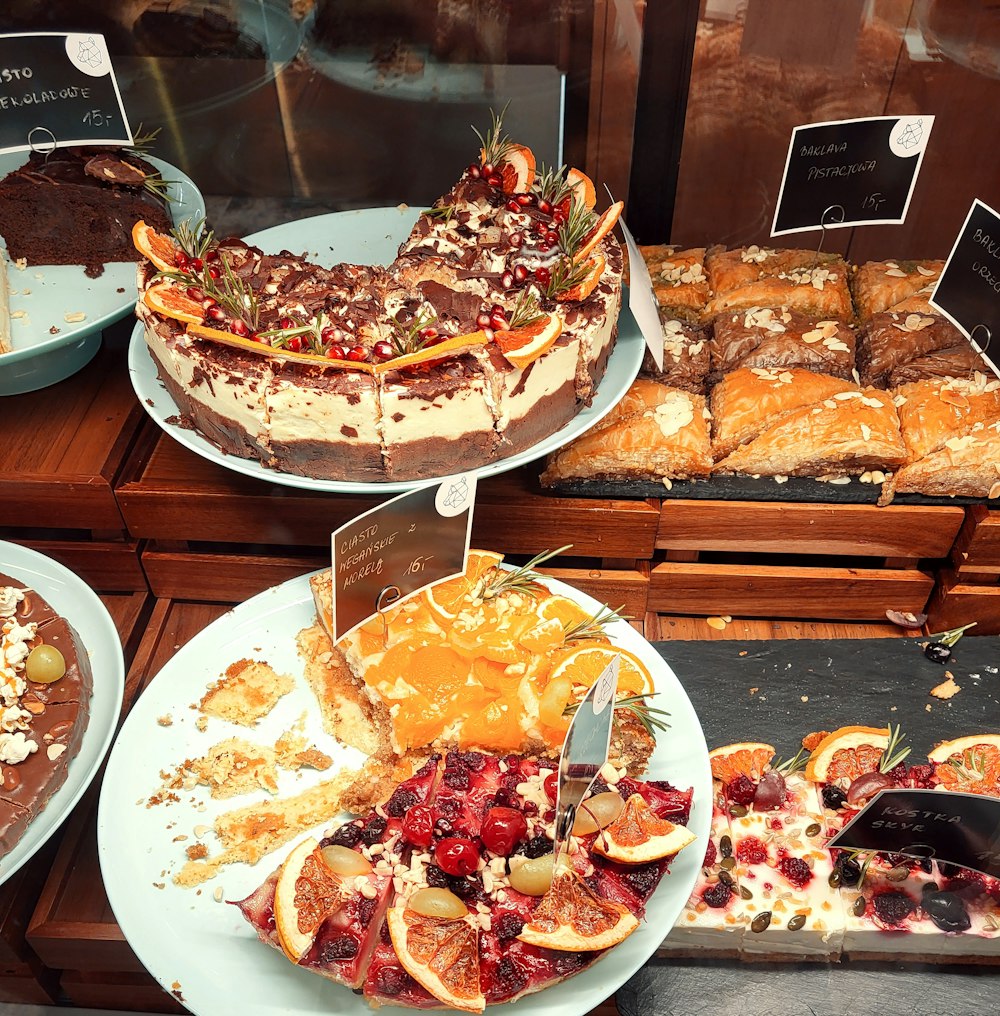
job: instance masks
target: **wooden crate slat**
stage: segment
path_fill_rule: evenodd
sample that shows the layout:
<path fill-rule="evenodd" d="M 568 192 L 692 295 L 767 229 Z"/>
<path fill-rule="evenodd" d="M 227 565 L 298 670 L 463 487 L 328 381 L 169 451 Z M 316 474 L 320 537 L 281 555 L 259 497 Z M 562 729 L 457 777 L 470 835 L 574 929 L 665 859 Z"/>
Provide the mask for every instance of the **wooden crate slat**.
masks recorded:
<path fill-rule="evenodd" d="M 829 554 L 917 559 L 947 557 L 965 517 L 962 507 L 940 506 L 890 506 L 884 509 L 869 505 L 825 505 L 793 503 L 667 500 L 662 503 L 656 548 L 680 551 L 738 551 L 768 553 Z"/>
<path fill-rule="evenodd" d="M 648 565 L 639 570 L 617 569 L 539 568 L 540 572 L 566 583 L 615 609 L 622 605 L 624 614 L 634 618 L 642 618 L 646 612 L 649 582 Z"/>
<path fill-rule="evenodd" d="M 22 538 L 16 532 L 6 537 L 12 541 L 32 548 L 64 564 L 95 590 L 123 592 L 146 592 L 148 587 L 139 556 L 139 541 L 131 540 L 116 541 L 66 540 L 57 540 Z"/>
<path fill-rule="evenodd" d="M 663 562 L 655 566 L 650 575 L 648 609 L 660 613 L 723 615 L 756 617 L 831 618 L 862 620 L 884 618 L 885 609 L 922 611 L 933 588 L 933 579 L 922 571 L 893 569 L 821 568 Z"/>
<path fill-rule="evenodd" d="M 928 626 L 935 631 L 945 630 L 967 624 L 973 621 L 977 622 L 973 631 L 977 636 L 1000 635 L 1000 585 L 977 585 L 964 583 L 957 571 L 946 568 L 939 576 L 935 591 L 928 608 Z"/>
<path fill-rule="evenodd" d="M 155 979 L 145 972 L 93 971 L 67 971 L 63 972 L 59 982 L 62 991 L 72 1004 L 79 1007 L 121 1010 L 125 1012 L 139 1010 L 151 1012 L 175 1014 L 185 1014 L 189 1011 L 177 999 L 162 988 Z M 181 998 L 184 992 L 180 989 Z"/>
<path fill-rule="evenodd" d="M 984 505 L 974 505 L 967 508 L 964 523 L 955 543 L 952 558 L 954 564 L 961 567 L 970 566 L 1000 567 L 1000 512 L 991 510 Z"/>

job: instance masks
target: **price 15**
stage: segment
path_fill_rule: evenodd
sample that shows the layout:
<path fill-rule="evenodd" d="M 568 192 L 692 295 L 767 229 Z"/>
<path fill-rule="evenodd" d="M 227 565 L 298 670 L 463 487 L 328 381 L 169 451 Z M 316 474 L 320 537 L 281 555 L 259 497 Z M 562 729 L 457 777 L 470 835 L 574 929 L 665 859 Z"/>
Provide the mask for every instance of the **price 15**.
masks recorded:
<path fill-rule="evenodd" d="M 115 114 L 99 109 L 91 109 L 82 118 L 84 123 L 96 127 L 102 127 L 109 126 L 115 121 Z"/>

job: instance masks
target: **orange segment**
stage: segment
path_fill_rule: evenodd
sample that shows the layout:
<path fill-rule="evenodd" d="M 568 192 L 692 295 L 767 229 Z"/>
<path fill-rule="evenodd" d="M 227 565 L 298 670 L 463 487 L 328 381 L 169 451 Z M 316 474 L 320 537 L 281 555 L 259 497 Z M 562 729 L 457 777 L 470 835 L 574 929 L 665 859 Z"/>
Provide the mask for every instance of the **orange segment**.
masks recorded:
<path fill-rule="evenodd" d="M 638 919 L 622 904 L 599 898 L 581 879 L 574 869 L 570 868 L 558 872 L 553 879 L 552 884 L 518 938 L 531 945 L 562 951 L 583 951 L 607 949 L 623 941 L 638 925 Z"/>
<path fill-rule="evenodd" d="M 617 653 L 621 657 L 618 686 L 619 693 L 640 694 L 653 690 L 652 679 L 641 660 L 629 651 L 615 647 L 602 645 L 585 645 L 567 651 L 554 665 L 550 675 L 550 681 L 566 676 L 574 686 L 583 685 L 588 688 L 595 682 Z"/>
<path fill-rule="evenodd" d="M 161 272 L 176 271 L 176 256 L 178 249 L 171 237 L 158 232 L 142 220 L 134 224 L 132 231 L 132 240 L 136 249 L 154 265 Z"/>
<path fill-rule="evenodd" d="M 446 918 L 424 916 L 403 906 L 392 907 L 387 916 L 388 926 L 394 950 L 403 967 L 421 986 L 446 1005 L 466 1011 L 481 1012 L 485 1009 L 485 999 L 480 987 L 478 933 L 472 917 Z"/>
<path fill-rule="evenodd" d="M 502 699 L 487 704 L 482 710 L 471 714 L 463 725 L 460 740 L 462 747 L 481 746 L 501 751 L 516 750 L 522 745 L 524 734 L 520 722 L 520 710 L 509 702 Z"/>
<path fill-rule="evenodd" d="M 558 294 L 555 298 L 557 302 L 582 301 L 588 298 L 596 287 L 606 267 L 606 259 L 601 254 L 597 254 L 586 263 L 591 266 L 587 275 L 576 285 Z"/>
<path fill-rule="evenodd" d="M 575 199 L 581 202 L 588 210 L 592 210 L 596 203 L 596 192 L 594 184 L 588 176 L 578 169 L 570 168 L 567 175 L 567 182 L 572 189 Z"/>
<path fill-rule="evenodd" d="M 488 571 L 498 566 L 503 559 L 502 555 L 497 553 L 470 549 L 467 556 L 466 568 L 464 575 L 441 582 L 423 591 L 421 597 L 433 614 L 446 622 L 454 620 L 465 598 L 471 593 Z"/>
<path fill-rule="evenodd" d="M 192 325 L 200 325 L 204 318 L 204 309 L 201 304 L 187 296 L 180 287 L 166 281 L 162 281 L 149 286 L 143 294 L 142 300 L 152 311 L 166 317 Z"/>
<path fill-rule="evenodd" d="M 452 337 L 435 345 L 374 365 L 374 373 L 382 373 L 456 355 L 479 348 L 489 342 L 489 338 L 483 330 L 468 334 Z"/>
<path fill-rule="evenodd" d="M 769 744 L 754 742 L 733 744 L 714 749 L 709 754 L 709 758 L 713 777 L 728 785 L 740 775 L 746 776 L 755 782 L 759 781 L 775 753 L 775 748 Z"/>
<path fill-rule="evenodd" d="M 513 365 L 522 369 L 539 358 L 552 347 L 562 331 L 562 325 L 558 318 L 553 315 L 546 315 L 531 323 L 515 329 L 499 330 L 494 333 L 494 341 L 508 361 Z"/>
<path fill-rule="evenodd" d="M 507 150 L 498 171 L 502 179 L 502 190 L 508 194 L 527 192 L 534 180 L 536 165 L 536 161 L 533 152 L 525 146 L 512 143 Z"/>
<path fill-rule="evenodd" d="M 554 619 L 558 620 L 564 628 L 589 620 L 590 614 L 576 602 L 564 596 L 557 594 L 553 594 L 537 601 L 536 610 L 537 615 L 543 620 Z"/>
<path fill-rule="evenodd" d="M 1000 734 L 980 734 L 967 736 L 939 744 L 929 755 L 930 760 L 937 764 L 935 774 L 940 786 L 948 790 L 996 797 L 1000 797 Z"/>
<path fill-rule="evenodd" d="M 580 262 L 587 258 L 600 241 L 609 233 L 616 223 L 623 209 L 623 201 L 618 201 L 606 210 L 599 218 L 597 222 L 573 257 L 574 262 Z"/>
<path fill-rule="evenodd" d="M 327 865 L 315 839 L 310 838 L 304 841 L 289 854 L 281 869 L 275 889 L 274 912 L 276 929 L 281 947 L 291 961 L 297 963 L 311 946 L 316 932 L 326 918 L 341 908 L 348 897 L 341 880 Z"/>
<path fill-rule="evenodd" d="M 846 787 L 860 776 L 877 770 L 884 750 L 888 744 L 889 734 L 887 728 L 875 728 L 860 726 L 847 726 L 835 730 L 822 739 L 812 751 L 805 772 L 806 779 L 814 782 L 833 783 Z"/>
<path fill-rule="evenodd" d="M 595 852 L 612 860 L 630 864 L 646 863 L 674 855 L 697 838 L 684 827 L 657 817 L 641 795 L 634 794 L 628 798 L 620 815 L 598 835 L 593 848 Z"/>

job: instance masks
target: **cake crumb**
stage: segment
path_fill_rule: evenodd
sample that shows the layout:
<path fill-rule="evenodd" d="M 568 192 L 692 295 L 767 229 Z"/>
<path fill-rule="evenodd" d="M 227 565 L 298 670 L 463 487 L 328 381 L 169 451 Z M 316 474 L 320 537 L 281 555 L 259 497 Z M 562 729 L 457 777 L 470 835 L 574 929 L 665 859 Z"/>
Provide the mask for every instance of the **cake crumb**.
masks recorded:
<path fill-rule="evenodd" d="M 13 263 L 15 267 L 18 271 L 25 271 L 27 267 L 27 260 L 24 256 L 16 259 Z"/>
<path fill-rule="evenodd" d="M 189 860 L 200 860 L 208 857 L 208 851 L 206 845 L 202 843 L 196 843 L 186 848 L 185 852 Z"/>
<path fill-rule="evenodd" d="M 203 716 L 199 716 L 195 722 L 196 727 L 200 732 L 204 732 L 207 728 L 207 717 Z"/>
<path fill-rule="evenodd" d="M 752 687 L 748 690 L 751 695 L 755 695 L 759 690 L 759 688 L 757 687 Z"/>
<path fill-rule="evenodd" d="M 173 719 L 171 714 L 166 714 L 157 718 L 157 724 L 162 727 L 168 727 L 172 725 Z"/>
<path fill-rule="evenodd" d="M 220 679 L 208 690 L 199 703 L 202 714 L 215 716 L 251 728 L 273 709 L 279 699 L 290 692 L 294 686 L 293 679 L 287 675 L 279 675 L 266 662 L 244 659 L 231 664 Z"/>
<path fill-rule="evenodd" d="M 712 628 L 716 630 L 724 630 L 726 627 L 726 621 L 721 617 L 713 617 L 707 617 L 707 624 Z"/>
<path fill-rule="evenodd" d="M 932 708 L 931 703 L 930 705 L 929 703 L 925 705 L 925 711 L 927 712 L 931 712 Z"/>
<path fill-rule="evenodd" d="M 808 695 L 803 695 L 801 696 L 800 697 L 800 701 L 804 703 L 806 703 L 810 700 Z"/>
<path fill-rule="evenodd" d="M 64 314 L 64 320 L 68 323 L 76 323 L 84 321 L 86 318 L 86 313 L 82 311 L 77 311 L 73 312 L 68 312 Z"/>
<path fill-rule="evenodd" d="M 931 695 L 942 700 L 948 700 L 955 696 L 962 688 L 955 682 L 953 674 L 946 672 L 947 676 L 946 680 L 935 687 L 930 692 Z"/>
<path fill-rule="evenodd" d="M 160 890 L 165 889 L 165 882 L 155 882 L 151 884 L 156 888 Z"/>
<path fill-rule="evenodd" d="M 211 831 L 211 827 L 204 824 L 199 824 L 194 827 L 194 835 L 199 839 Z"/>
<path fill-rule="evenodd" d="M 186 760 L 182 766 L 182 770 L 192 773 L 198 784 L 207 785 L 212 799 L 222 799 L 263 789 L 274 795 L 278 790 L 275 753 L 273 749 L 255 745 L 236 736 L 212 746 L 203 757 Z"/>
<path fill-rule="evenodd" d="M 216 902 L 222 902 L 224 894 L 222 887 L 216 887 L 213 894 L 213 897 Z"/>

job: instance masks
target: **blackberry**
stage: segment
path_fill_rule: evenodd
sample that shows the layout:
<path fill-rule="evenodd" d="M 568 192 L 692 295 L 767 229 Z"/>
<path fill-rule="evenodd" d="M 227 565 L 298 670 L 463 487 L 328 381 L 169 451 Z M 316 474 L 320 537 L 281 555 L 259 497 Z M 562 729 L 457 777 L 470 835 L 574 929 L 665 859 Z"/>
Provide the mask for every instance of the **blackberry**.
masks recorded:
<path fill-rule="evenodd" d="M 591 962 L 594 956 L 594 952 L 565 952 L 559 951 L 553 960 L 554 971 L 561 976 L 567 976 L 577 971 Z"/>
<path fill-rule="evenodd" d="M 389 816 L 399 818 L 403 817 L 408 809 L 418 802 L 419 798 L 413 791 L 399 786 L 393 793 L 385 807 L 386 812 Z"/>
<path fill-rule="evenodd" d="M 453 767 L 446 767 L 442 778 L 444 783 L 450 788 L 456 790 L 468 790 L 470 785 L 470 771 L 464 766 L 457 766 Z"/>
<path fill-rule="evenodd" d="M 493 923 L 492 928 L 498 939 L 501 942 L 514 939 L 521 933 L 524 923 L 515 913 L 504 913 Z"/>
<path fill-rule="evenodd" d="M 538 858 L 552 851 L 552 842 L 545 835 L 540 833 L 528 840 L 518 851 L 531 859 Z"/>
<path fill-rule="evenodd" d="M 739 774 L 733 781 L 726 786 L 726 794 L 731 802 L 743 805 L 748 806 L 753 802 L 756 787 L 752 780 L 744 774 Z"/>
<path fill-rule="evenodd" d="M 622 876 L 622 882 L 641 900 L 645 900 L 657 886 L 660 876 L 660 869 L 656 862 L 631 868 Z"/>
<path fill-rule="evenodd" d="M 779 869 L 787 880 L 799 888 L 804 887 L 812 878 L 812 871 L 804 860 L 794 857 L 785 857 L 779 863 Z"/>
<path fill-rule="evenodd" d="M 702 899 L 710 907 L 718 909 L 722 908 L 728 905 L 732 895 L 732 889 L 727 883 L 720 881 L 704 891 Z"/>
<path fill-rule="evenodd" d="M 908 781 L 909 785 L 916 788 L 927 789 L 931 787 L 931 780 L 934 770 L 934 766 L 929 764 L 915 764 L 909 767 Z"/>
<path fill-rule="evenodd" d="M 442 818 L 449 821 L 454 821 L 462 811 L 462 804 L 458 800 L 447 798 L 438 800 L 435 804 L 436 814 Z"/>
<path fill-rule="evenodd" d="M 493 799 L 493 806 L 512 808 L 519 808 L 519 803 L 516 797 L 512 792 L 501 787 L 497 791 Z"/>
<path fill-rule="evenodd" d="M 829 809 L 834 810 L 841 808 L 846 801 L 846 796 L 842 790 L 835 785 L 831 784 L 822 788 L 821 794 L 824 805 Z"/>
<path fill-rule="evenodd" d="M 508 957 L 504 957 L 498 965 L 496 972 L 497 982 L 503 986 L 504 995 L 511 995 L 519 993 L 526 986 L 527 977 L 523 970 Z"/>
<path fill-rule="evenodd" d="M 385 944 L 391 944 L 391 936 L 388 921 L 384 921 L 380 929 L 380 940 Z"/>
<path fill-rule="evenodd" d="M 376 899 L 368 899 L 362 897 L 357 905 L 356 912 L 356 918 L 359 925 L 363 928 L 367 928 L 371 922 L 377 907 L 377 903 Z"/>
<path fill-rule="evenodd" d="M 325 964 L 333 961 L 354 958 L 358 952 L 358 945 L 354 938 L 347 935 L 341 935 L 325 943 L 321 950 L 321 958 Z"/>
<path fill-rule="evenodd" d="M 361 831 L 361 839 L 365 845 L 371 846 L 377 843 L 381 842 L 387 827 L 387 819 L 377 815 L 369 819 Z"/>
<path fill-rule="evenodd" d="M 426 866 L 424 876 L 429 886 L 436 888 L 449 888 L 449 877 L 441 868 L 436 865 L 431 864 Z"/>
<path fill-rule="evenodd" d="M 875 913 L 883 924 L 894 927 L 900 925 L 914 910 L 916 905 L 909 895 L 902 891 L 890 890 L 878 894 L 873 901 L 873 905 Z"/>
<path fill-rule="evenodd" d="M 595 796 L 598 794 L 608 792 L 610 788 L 608 784 L 602 779 L 599 776 L 594 782 L 590 793 Z"/>
<path fill-rule="evenodd" d="M 467 752 L 453 752 L 451 757 L 455 758 L 465 767 L 472 772 L 478 772 L 484 767 L 486 759 L 484 755 L 478 752 L 472 751 Z"/>
<path fill-rule="evenodd" d="M 337 845 L 353 848 L 361 840 L 361 827 L 355 822 L 350 822 L 343 825 L 336 830 L 329 836 L 321 840 L 320 846 Z"/>
<path fill-rule="evenodd" d="M 375 977 L 375 987 L 378 993 L 385 996 L 394 997 L 400 994 L 409 981 L 409 975 L 399 968 L 390 966 L 380 969 Z"/>

